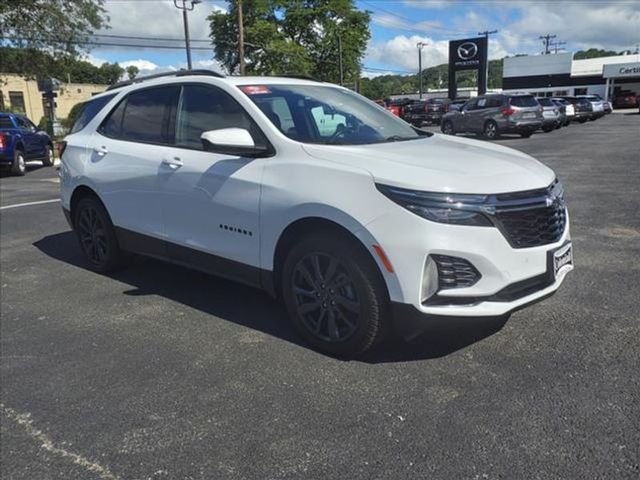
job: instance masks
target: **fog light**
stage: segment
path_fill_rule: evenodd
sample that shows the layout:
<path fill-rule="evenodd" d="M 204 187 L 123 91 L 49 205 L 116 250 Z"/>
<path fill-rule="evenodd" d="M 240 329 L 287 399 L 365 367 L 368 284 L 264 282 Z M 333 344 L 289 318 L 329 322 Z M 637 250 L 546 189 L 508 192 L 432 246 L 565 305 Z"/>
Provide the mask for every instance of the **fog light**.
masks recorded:
<path fill-rule="evenodd" d="M 439 287 L 438 270 L 436 263 L 431 256 L 428 256 L 423 269 L 421 296 L 421 302 L 424 302 L 436 293 Z"/>

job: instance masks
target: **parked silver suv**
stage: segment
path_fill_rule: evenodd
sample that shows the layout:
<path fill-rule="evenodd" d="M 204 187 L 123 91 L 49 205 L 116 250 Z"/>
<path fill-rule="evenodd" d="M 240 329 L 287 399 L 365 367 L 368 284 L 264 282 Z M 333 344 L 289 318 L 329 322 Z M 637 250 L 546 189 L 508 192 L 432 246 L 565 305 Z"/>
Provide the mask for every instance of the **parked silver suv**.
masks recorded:
<path fill-rule="evenodd" d="M 531 94 L 495 94 L 479 96 L 468 101 L 460 111 L 450 111 L 442 117 L 441 131 L 446 134 L 467 133 L 483 134 L 486 139 L 494 139 L 503 133 L 517 133 L 524 137 L 528 137 L 535 131 L 541 127 L 543 121 L 542 108 L 538 102 Z"/>

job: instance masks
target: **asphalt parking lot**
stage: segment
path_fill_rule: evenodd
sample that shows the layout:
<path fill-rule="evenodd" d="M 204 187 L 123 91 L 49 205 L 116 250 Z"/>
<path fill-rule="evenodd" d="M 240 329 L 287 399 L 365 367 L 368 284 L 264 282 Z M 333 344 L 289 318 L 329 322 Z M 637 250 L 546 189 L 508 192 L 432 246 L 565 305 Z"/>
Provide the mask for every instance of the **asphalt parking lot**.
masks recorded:
<path fill-rule="evenodd" d="M 640 115 L 615 113 L 600 120 L 525 139 L 513 135 L 498 142 L 525 151 L 553 168 L 565 185 L 571 217 L 576 267 L 555 297 L 515 314 L 505 325 L 487 322 L 464 330 L 434 331 L 409 345 L 393 341 L 381 351 L 356 361 L 341 361 L 316 353 L 300 343 L 289 327 L 282 308 L 262 292 L 148 259 L 136 258 L 130 268 L 109 277 L 89 272 L 57 202 L 6 208 L 23 203 L 57 198 L 56 169 L 31 167 L 26 177 L 0 177 L 1 387 L 2 479 L 420 479 L 636 479 L 640 477 L 640 192 Z"/>

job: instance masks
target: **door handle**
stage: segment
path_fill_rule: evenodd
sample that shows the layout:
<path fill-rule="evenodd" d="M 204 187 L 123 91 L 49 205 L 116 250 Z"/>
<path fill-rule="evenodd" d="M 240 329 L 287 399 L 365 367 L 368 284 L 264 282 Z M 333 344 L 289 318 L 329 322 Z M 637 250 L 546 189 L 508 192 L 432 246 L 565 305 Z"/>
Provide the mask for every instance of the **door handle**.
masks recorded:
<path fill-rule="evenodd" d="M 96 153 L 100 156 L 103 156 L 107 154 L 108 153 L 108 149 L 104 146 L 99 146 L 101 147 L 94 147 L 93 150 Z"/>
<path fill-rule="evenodd" d="M 169 166 L 173 168 L 178 168 L 182 166 L 183 166 L 183 161 L 178 157 L 174 157 L 168 159 L 166 158 L 162 160 L 162 164 Z"/>

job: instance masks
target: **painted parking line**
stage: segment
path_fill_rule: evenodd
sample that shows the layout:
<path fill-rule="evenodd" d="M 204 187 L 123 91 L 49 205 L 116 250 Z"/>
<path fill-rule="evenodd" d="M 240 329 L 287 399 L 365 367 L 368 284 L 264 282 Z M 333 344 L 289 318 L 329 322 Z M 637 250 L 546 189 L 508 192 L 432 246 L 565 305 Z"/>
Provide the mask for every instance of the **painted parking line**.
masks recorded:
<path fill-rule="evenodd" d="M 58 202 L 61 200 L 57 199 L 51 199 L 49 200 L 38 201 L 9 205 L 5 206 L 1 206 L 0 209 L 1 210 L 16 208 L 29 206 L 45 204 Z"/>

